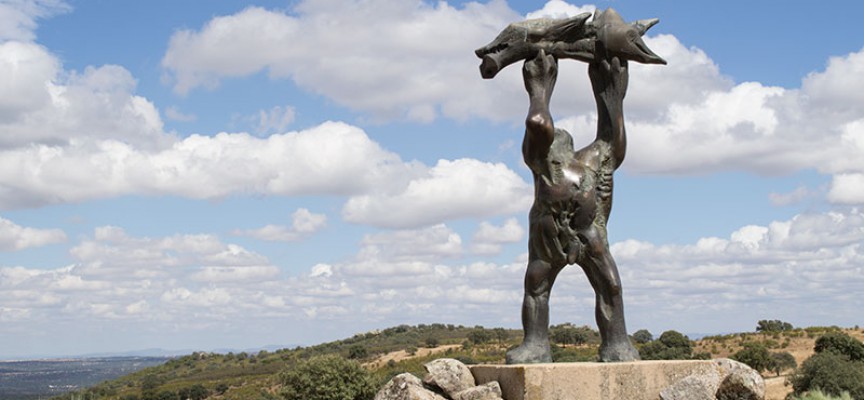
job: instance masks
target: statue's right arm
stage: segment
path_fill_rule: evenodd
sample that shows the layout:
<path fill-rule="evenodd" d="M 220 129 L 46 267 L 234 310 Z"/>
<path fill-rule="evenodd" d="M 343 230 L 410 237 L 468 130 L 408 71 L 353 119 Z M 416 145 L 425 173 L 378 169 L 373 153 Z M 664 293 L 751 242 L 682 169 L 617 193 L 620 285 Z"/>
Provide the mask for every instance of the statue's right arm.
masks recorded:
<path fill-rule="evenodd" d="M 549 102 L 557 77 L 557 61 L 552 55 L 547 55 L 541 50 L 535 58 L 526 61 L 523 67 L 523 78 L 530 102 L 528 114 L 526 118 L 526 127 L 522 150 L 525 161 L 532 169 L 539 162 L 546 159 L 554 138 L 554 126 L 549 107 Z"/>

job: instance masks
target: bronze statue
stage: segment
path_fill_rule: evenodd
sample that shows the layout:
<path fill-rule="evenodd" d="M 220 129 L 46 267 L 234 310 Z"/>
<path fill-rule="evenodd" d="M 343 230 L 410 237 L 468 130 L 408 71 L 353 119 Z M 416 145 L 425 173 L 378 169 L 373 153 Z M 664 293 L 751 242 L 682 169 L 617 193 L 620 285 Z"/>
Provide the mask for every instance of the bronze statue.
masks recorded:
<path fill-rule="evenodd" d="M 658 20 L 646 20 L 628 24 L 612 9 L 594 13 L 594 20 L 587 22 L 589 13 L 566 19 L 535 19 L 509 25 L 493 42 L 475 52 L 482 60 L 481 75 L 489 80 L 507 65 L 524 59 L 523 78 L 530 102 L 522 148 L 524 160 L 534 174 L 535 200 L 529 215 L 529 261 L 525 277 L 522 319 L 525 336 L 522 345 L 507 352 L 507 364 L 552 362 L 548 330 L 549 320 L 549 296 L 556 277 L 565 266 L 576 263 L 583 269 L 596 294 L 596 320 L 602 339 L 599 355 L 601 361 L 627 361 L 640 359 L 638 353 L 629 340 L 625 324 L 621 284 L 616 264 L 609 251 L 606 228 L 612 205 L 613 173 L 623 162 L 626 150 L 623 105 L 628 83 L 628 60 L 642 63 L 665 64 L 664 60 L 649 50 L 640 37 Z M 557 79 L 558 61 L 562 57 L 586 62 L 597 106 L 598 120 L 595 141 L 576 151 L 569 133 L 554 127 L 548 104 Z"/>

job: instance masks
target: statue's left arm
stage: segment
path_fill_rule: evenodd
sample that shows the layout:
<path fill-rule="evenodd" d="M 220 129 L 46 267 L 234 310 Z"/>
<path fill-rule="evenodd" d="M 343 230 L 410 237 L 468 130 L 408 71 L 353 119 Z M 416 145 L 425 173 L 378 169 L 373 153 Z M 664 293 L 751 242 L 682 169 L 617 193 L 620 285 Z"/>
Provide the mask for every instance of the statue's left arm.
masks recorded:
<path fill-rule="evenodd" d="M 609 155 L 612 169 L 617 169 L 625 159 L 627 143 L 623 109 L 623 101 L 626 94 L 629 77 L 627 61 L 618 57 L 612 57 L 610 61 L 604 58 L 589 64 L 589 72 L 598 112 L 597 136 L 595 141 L 609 145 Z"/>

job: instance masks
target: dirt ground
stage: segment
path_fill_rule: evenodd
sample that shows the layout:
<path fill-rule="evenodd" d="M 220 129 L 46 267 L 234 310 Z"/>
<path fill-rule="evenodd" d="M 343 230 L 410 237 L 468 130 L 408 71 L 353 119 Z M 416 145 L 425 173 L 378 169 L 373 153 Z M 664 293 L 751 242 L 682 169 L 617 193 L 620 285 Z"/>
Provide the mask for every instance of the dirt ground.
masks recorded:
<path fill-rule="evenodd" d="M 411 355 L 404 350 L 397 351 L 385 354 L 380 356 L 374 360 L 364 364 L 368 368 L 377 368 L 382 367 L 387 364 L 391 360 L 398 362 L 407 359 L 417 357 L 423 357 L 432 354 L 442 353 L 450 349 L 462 347 L 458 344 L 451 345 L 444 345 L 432 348 L 418 348 L 415 354 Z"/>

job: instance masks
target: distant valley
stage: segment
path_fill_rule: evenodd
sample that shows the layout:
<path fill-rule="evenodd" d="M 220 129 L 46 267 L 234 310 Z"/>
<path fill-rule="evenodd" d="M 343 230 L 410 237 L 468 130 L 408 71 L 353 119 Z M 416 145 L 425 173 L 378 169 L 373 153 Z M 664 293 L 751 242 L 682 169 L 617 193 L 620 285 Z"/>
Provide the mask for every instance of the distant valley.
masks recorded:
<path fill-rule="evenodd" d="M 44 398 L 94 385 L 101 382 L 114 379 L 148 367 L 160 365 L 171 359 L 167 357 L 146 357 L 135 356 L 129 357 L 80 358 L 72 359 L 17 361 L 0 361 L 0 400 L 27 400 Z"/>

